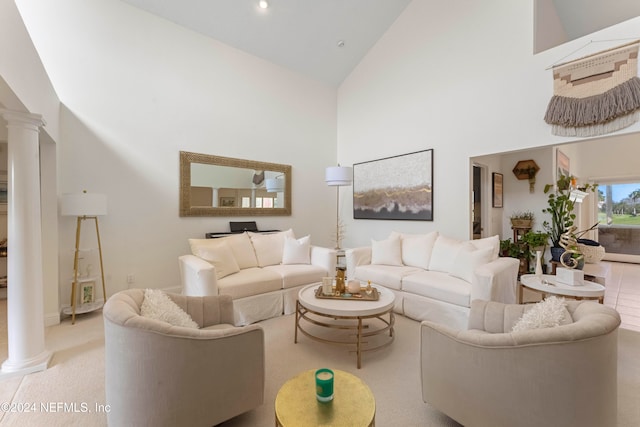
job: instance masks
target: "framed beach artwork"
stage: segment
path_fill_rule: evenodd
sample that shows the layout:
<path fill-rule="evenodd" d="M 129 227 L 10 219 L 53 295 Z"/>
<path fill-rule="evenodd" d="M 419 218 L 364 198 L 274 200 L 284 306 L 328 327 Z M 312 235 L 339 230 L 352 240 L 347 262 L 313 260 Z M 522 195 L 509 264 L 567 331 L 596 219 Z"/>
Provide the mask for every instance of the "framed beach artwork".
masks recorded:
<path fill-rule="evenodd" d="M 556 155 L 556 168 L 557 172 L 556 181 L 561 175 L 570 176 L 570 160 L 568 156 L 558 149 L 557 148 Z"/>
<path fill-rule="evenodd" d="M 503 208 L 503 174 L 494 172 L 492 175 L 492 207 L 497 208 Z"/>
<path fill-rule="evenodd" d="M 421 151 L 365 162 L 353 164 L 353 199 L 354 219 L 416 220 L 427 221 L 433 221 L 433 149 Z"/>

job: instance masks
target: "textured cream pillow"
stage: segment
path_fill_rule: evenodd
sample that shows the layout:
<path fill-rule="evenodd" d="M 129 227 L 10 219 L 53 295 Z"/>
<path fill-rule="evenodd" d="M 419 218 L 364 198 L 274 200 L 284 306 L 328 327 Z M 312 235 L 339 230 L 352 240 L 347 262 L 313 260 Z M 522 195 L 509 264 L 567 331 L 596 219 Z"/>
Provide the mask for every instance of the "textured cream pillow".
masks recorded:
<path fill-rule="evenodd" d="M 237 263 L 230 246 L 225 240 L 221 240 L 215 245 L 204 246 L 197 249 L 197 253 L 195 255 L 211 263 L 215 267 L 217 280 L 230 275 L 239 272 L 240 270 L 238 263 Z"/>
<path fill-rule="evenodd" d="M 439 235 L 436 240 L 433 248 L 429 265 L 429 270 L 449 273 L 452 269 L 456 257 L 462 246 L 462 242 L 458 240 Z"/>
<path fill-rule="evenodd" d="M 199 256 L 200 250 L 213 247 L 215 248 L 223 241 L 228 244 L 233 254 L 240 269 L 255 267 L 259 266 L 258 265 L 254 249 L 248 234 L 246 232 L 226 237 L 211 239 L 188 239 L 192 254 Z"/>
<path fill-rule="evenodd" d="M 473 274 L 476 268 L 492 261 L 493 257 L 493 250 L 490 246 L 482 249 L 476 249 L 474 245 L 469 242 L 462 243 L 462 245 L 451 267 L 450 275 L 464 280 L 470 283 L 472 282 Z"/>
<path fill-rule="evenodd" d="M 253 245 L 257 259 L 259 267 L 281 264 L 283 259 L 284 240 L 287 236 L 295 239 L 294 232 L 290 229 L 286 231 L 267 234 L 263 234 L 250 232 L 249 236 Z"/>
<path fill-rule="evenodd" d="M 389 265 L 396 266 L 402 266 L 401 245 L 401 239 L 397 236 L 391 237 L 385 240 L 377 241 L 373 239 L 371 240 L 372 244 L 371 255 L 371 264 Z"/>
<path fill-rule="evenodd" d="M 572 319 L 570 314 L 566 308 L 566 303 L 564 299 L 555 296 L 551 296 L 540 302 L 535 304 L 531 308 L 527 307 L 525 312 L 521 318 L 516 322 L 512 329 L 513 332 L 535 329 L 554 327 L 564 324 L 571 323 Z"/>
<path fill-rule="evenodd" d="M 286 236 L 284 242 L 282 264 L 310 264 L 310 235 L 297 239 Z"/>
<path fill-rule="evenodd" d="M 431 256 L 435 242 L 438 236 L 438 232 L 433 232 L 426 234 L 401 234 L 401 253 L 403 265 L 418 267 L 427 270 L 429 267 Z"/>
<path fill-rule="evenodd" d="M 190 328 L 199 329 L 198 324 L 183 310 L 175 303 L 170 298 L 166 293 L 158 289 L 146 289 L 143 301 L 141 307 L 141 314 L 142 316 L 158 320 L 168 323 L 174 326 L 180 326 Z"/>

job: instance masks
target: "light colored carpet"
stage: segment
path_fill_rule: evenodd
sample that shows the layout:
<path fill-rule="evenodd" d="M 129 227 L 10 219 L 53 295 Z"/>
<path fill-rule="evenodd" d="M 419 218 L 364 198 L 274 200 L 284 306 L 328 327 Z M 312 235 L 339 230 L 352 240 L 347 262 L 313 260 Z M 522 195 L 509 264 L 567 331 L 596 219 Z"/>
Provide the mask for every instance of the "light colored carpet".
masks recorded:
<path fill-rule="evenodd" d="M 224 423 L 220 427 L 252 426 L 274 426 L 273 406 L 277 392 L 287 379 L 304 370 L 325 367 L 344 370 L 360 377 L 369 385 L 376 399 L 376 425 L 381 426 L 456 426 L 459 425 L 421 401 L 419 373 L 419 323 L 400 316 L 396 316 L 396 338 L 392 345 L 384 349 L 363 354 L 363 369 L 356 369 L 355 355 L 342 347 L 330 346 L 300 336 L 298 345 L 293 343 L 293 316 L 286 316 L 261 322 L 265 330 L 267 376 L 264 405 Z M 0 426 L 106 426 L 106 415 L 95 411 L 95 406 L 105 404 L 104 387 L 104 339 L 101 313 L 97 312 L 79 317 L 74 327 L 67 320 L 60 325 L 47 329 L 47 348 L 55 352 L 50 368 L 46 371 L 1 381 L 0 386 L 0 402 L 37 403 L 38 411 L 31 413 L 0 413 Z M 637 403 L 640 392 L 640 333 L 621 329 L 619 337 L 619 413 L 618 426 L 629 427 L 640 425 L 640 408 Z M 44 403 L 59 411 L 43 412 L 39 403 Z M 6 348 L 0 348 L 0 355 L 6 356 Z M 67 404 L 67 408 L 57 406 L 58 402 Z M 89 412 L 83 412 L 84 404 Z"/>

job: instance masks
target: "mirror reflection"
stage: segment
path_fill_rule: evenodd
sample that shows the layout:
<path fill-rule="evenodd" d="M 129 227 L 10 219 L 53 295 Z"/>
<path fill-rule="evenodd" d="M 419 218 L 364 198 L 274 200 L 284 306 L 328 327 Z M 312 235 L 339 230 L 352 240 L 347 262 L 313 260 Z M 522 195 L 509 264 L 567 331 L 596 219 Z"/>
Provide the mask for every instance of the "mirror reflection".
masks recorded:
<path fill-rule="evenodd" d="M 286 165 L 231 158 L 188 152 L 180 152 L 180 182 L 180 216 L 241 216 L 264 215 L 291 215 L 291 167 Z"/>

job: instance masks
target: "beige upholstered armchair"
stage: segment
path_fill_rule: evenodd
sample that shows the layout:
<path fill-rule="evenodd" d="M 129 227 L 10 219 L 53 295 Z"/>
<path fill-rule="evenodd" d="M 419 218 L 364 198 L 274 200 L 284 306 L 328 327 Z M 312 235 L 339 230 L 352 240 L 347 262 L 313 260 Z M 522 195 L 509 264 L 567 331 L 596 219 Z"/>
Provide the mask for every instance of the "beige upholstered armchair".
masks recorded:
<path fill-rule="evenodd" d="M 518 305 L 476 300 L 472 302 L 468 330 L 456 330 L 427 321 L 421 323 L 421 375 L 423 400 L 465 426 L 517 427 L 528 426 L 599 427 L 616 425 L 617 403 L 617 334 L 621 316 L 613 309 L 590 301 L 568 301 L 566 307 L 571 316 L 567 324 L 549 328 L 510 332 L 514 324 L 531 305 Z"/>
<path fill-rule="evenodd" d="M 213 426 L 262 404 L 264 397 L 265 372 L 264 367 L 264 333 L 259 325 L 233 327 L 233 301 L 227 296 L 190 297 L 173 294 L 168 294 L 173 301 L 191 316 L 201 329 L 179 327 L 139 315 L 144 296 L 144 289 L 132 289 L 118 293 L 110 298 L 104 306 L 105 340 L 105 370 L 106 402 L 110 407 L 107 424 L 114 426 Z"/>

